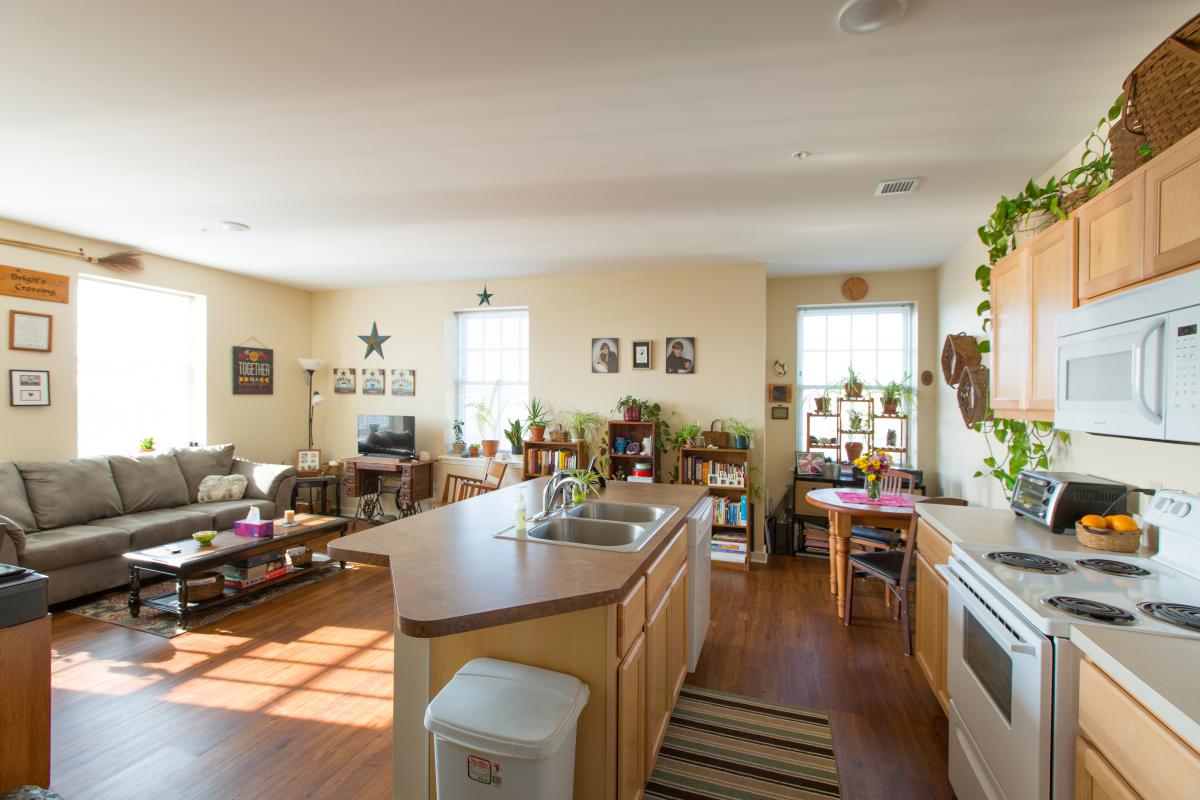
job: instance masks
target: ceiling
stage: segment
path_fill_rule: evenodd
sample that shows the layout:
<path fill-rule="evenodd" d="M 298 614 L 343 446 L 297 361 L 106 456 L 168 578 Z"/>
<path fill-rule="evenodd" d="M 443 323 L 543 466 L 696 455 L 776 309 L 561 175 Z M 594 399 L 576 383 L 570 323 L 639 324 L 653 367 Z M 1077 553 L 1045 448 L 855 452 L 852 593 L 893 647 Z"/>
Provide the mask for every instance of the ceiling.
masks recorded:
<path fill-rule="evenodd" d="M 99 238 L 190 261 L 314 289 L 631 268 L 764 262 L 773 276 L 936 266 L 973 233 L 1001 193 L 1014 191 L 1080 141 L 1114 98 L 1127 71 L 1195 10 L 1195 0 L 914 0 L 901 23 L 867 37 L 841 34 L 834 23 L 841 0 L 444 0 L 422 3 L 387 0 L 209 0 L 199 3 L 124 0 L 5 3 L 0 69 L 0 217 Z M 893 199 L 872 196 L 879 179 L 921 176 L 918 192 Z M 222 219 L 251 224 L 250 233 L 204 233 Z M 789 157 L 796 150 L 812 151 L 802 164 Z"/>

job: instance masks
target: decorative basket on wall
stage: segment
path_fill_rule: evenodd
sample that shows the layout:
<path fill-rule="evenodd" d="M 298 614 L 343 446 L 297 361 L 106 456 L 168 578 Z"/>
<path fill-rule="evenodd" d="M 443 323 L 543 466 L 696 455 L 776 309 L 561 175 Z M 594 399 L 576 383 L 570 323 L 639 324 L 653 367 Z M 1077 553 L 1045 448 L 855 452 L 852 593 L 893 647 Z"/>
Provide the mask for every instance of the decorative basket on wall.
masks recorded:
<path fill-rule="evenodd" d="M 975 366 L 966 368 L 960 376 L 960 381 L 957 387 L 956 396 L 958 405 L 965 425 L 969 428 L 987 419 L 990 373 L 987 367 Z"/>
<path fill-rule="evenodd" d="M 1150 157 L 1141 155 L 1140 148 L 1147 138 L 1143 135 L 1134 133 L 1128 130 L 1124 124 L 1116 124 L 1109 131 L 1108 140 L 1113 159 L 1113 181 L 1119 180 L 1129 174 L 1148 161 Z M 1064 209 L 1068 214 L 1072 209 L 1067 209 L 1064 204 Z"/>
<path fill-rule="evenodd" d="M 1126 78 L 1124 88 L 1126 104 L 1122 114 L 1122 126 L 1130 133 L 1147 137 L 1155 155 L 1163 152 L 1200 126 L 1200 14 L 1197 14 L 1148 54 Z"/>
<path fill-rule="evenodd" d="M 943 348 L 941 359 L 941 364 L 944 380 L 948 385 L 953 387 L 958 385 L 963 369 L 978 366 L 981 362 L 981 355 L 978 348 L 978 344 L 974 337 L 963 332 L 947 335 Z"/>

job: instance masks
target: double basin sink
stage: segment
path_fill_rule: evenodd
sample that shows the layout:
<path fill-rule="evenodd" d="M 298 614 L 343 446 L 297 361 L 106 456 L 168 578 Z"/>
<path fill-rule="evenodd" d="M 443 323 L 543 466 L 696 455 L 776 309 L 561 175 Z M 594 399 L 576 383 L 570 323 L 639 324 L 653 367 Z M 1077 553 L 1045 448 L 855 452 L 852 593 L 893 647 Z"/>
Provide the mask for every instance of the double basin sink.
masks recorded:
<path fill-rule="evenodd" d="M 562 514 L 530 524 L 524 537 L 518 536 L 512 527 L 495 535 L 500 538 L 525 538 L 531 541 L 617 551 L 632 552 L 640 550 L 668 521 L 677 508 L 669 506 L 610 501 L 586 501 L 581 504 L 567 508 Z"/>

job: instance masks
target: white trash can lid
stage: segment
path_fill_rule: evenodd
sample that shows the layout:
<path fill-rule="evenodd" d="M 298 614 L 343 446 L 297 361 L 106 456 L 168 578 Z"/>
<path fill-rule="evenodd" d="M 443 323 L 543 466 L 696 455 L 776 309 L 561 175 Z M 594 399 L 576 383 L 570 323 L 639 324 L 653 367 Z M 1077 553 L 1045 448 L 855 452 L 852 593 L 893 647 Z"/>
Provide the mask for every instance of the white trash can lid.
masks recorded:
<path fill-rule="evenodd" d="M 459 670 L 427 707 L 423 724 L 430 732 L 464 747 L 504 756 L 537 760 L 548 758 L 559 750 L 589 698 L 589 687 L 571 675 L 495 659 L 481 658 L 470 661 Z"/>

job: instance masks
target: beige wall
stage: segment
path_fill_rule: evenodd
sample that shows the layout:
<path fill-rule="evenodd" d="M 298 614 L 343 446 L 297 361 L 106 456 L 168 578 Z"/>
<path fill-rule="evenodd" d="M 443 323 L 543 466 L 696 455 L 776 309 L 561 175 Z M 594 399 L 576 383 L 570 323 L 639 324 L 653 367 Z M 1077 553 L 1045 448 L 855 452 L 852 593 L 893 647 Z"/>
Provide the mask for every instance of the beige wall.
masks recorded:
<path fill-rule="evenodd" d="M 705 428 L 713 418 L 734 416 L 749 420 L 756 430 L 763 431 L 763 395 L 765 267 L 751 264 L 724 267 L 595 274 L 589 277 L 555 276 L 487 282 L 495 307 L 528 307 L 530 318 L 530 389 L 560 415 L 576 407 L 608 416 L 619 398 L 627 394 L 658 402 L 674 414 L 672 426 L 699 420 Z M 481 282 L 406 285 L 380 289 L 321 292 L 314 296 L 314 354 L 328 365 L 316 378 L 317 388 L 330 399 L 317 409 L 318 443 L 329 458 L 354 454 L 356 416 L 361 413 L 411 414 L 417 417 L 417 447 L 438 454 L 446 449 L 454 404 L 455 311 L 476 309 Z M 416 397 L 406 398 L 333 395 L 331 368 L 336 366 L 416 369 Z M 664 339 L 669 336 L 695 336 L 697 369 L 695 375 L 668 375 L 663 371 Z M 620 338 L 618 374 L 595 374 L 590 371 L 590 339 L 609 336 Z M 364 360 L 359 336 L 374 322 L 391 338 L 384 346 L 385 359 Z M 653 371 L 631 370 L 631 344 L 634 339 L 650 339 L 654 342 Z"/>
<path fill-rule="evenodd" d="M 1073 431 L 1070 445 L 1059 449 L 1051 465 L 1053 470 L 1082 472 L 1146 488 L 1168 487 L 1200 493 L 1200 473 L 1195 469 L 1200 460 L 1200 449 L 1191 446 L 1102 437 Z M 937 381 L 939 399 L 937 456 L 943 493 L 965 498 L 974 504 L 1004 507 L 1007 503 L 1001 485 L 991 477 L 971 478 L 988 452 L 983 436 L 967 429 L 962 423 L 952 389 L 942 381 Z M 939 340 L 948 334 L 963 331 L 976 335 L 980 334 L 979 320 L 975 313 L 976 306 L 984 297 L 974 277 L 976 267 L 986 261 L 986 250 L 973 235 L 938 271 Z M 1060 175 L 1079 163 L 1080 148 L 1076 147 L 1039 178 L 1044 184 L 1050 174 Z M 1014 190 L 1024 184 L 1014 180 Z"/>
<path fill-rule="evenodd" d="M 868 295 L 859 302 L 863 304 L 910 302 L 915 305 L 917 357 L 913 377 L 917 387 L 916 466 L 926 471 L 926 484 L 933 487 L 937 481 L 936 440 L 937 394 L 932 388 L 920 386 L 919 375 L 923 369 L 938 371 L 937 274 L 934 269 L 864 274 L 869 286 Z M 799 363 L 797 355 L 797 307 L 805 305 L 826 305 L 847 303 L 840 291 L 847 274 L 818 276 L 770 279 L 767 283 L 767 343 L 765 383 L 796 382 Z M 788 420 L 771 420 L 766 410 L 768 483 L 774 503 L 787 491 L 793 465 L 799 421 L 805 410 L 796 399 Z M 775 375 L 773 365 L 777 358 L 788 362 L 790 374 L 782 380 Z"/>
<path fill-rule="evenodd" d="M 6 329 L 10 308 L 53 314 L 53 353 L 47 354 L 8 350 L 7 333 L 0 354 L 0 374 L 6 382 L 0 404 L 0 459 L 60 459 L 76 457 L 76 290 L 80 273 L 117 277 L 138 283 L 205 295 L 207 299 L 207 441 L 237 443 L 238 453 L 257 460 L 292 462 L 295 448 L 305 446 L 306 410 L 304 406 L 303 374 L 296 362 L 310 347 L 311 293 L 162 257 L 145 256 L 145 271 L 126 276 L 73 259 L 0 245 L 1 264 L 67 275 L 71 280 L 71 303 L 60 304 L 0 296 L 0 312 Z M 254 336 L 274 349 L 278 366 L 274 395 L 257 397 L 231 395 L 231 348 Z M 48 369 L 51 374 L 52 407 L 12 408 L 8 402 L 7 371 L 13 369 Z M 103 256 L 124 247 L 0 220 L 0 237 L 66 248 L 84 248 L 89 254 Z M 129 403 L 140 403 L 136 387 L 130 387 Z M 130 451 L 136 450 L 138 442 L 129 442 Z"/>

